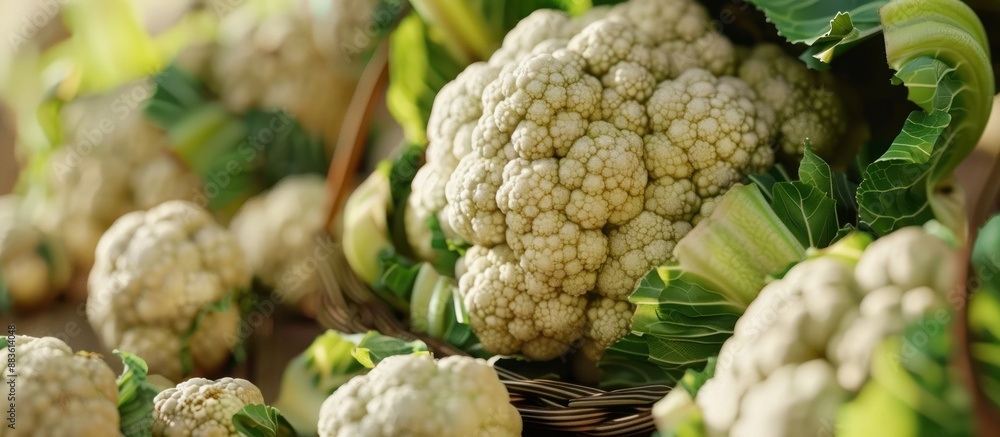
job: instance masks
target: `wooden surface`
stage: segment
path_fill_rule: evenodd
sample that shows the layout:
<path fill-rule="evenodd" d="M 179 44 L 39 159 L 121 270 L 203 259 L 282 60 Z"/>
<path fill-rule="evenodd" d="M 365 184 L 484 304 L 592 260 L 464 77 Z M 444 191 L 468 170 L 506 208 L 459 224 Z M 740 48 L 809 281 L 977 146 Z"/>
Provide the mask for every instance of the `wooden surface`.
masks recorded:
<path fill-rule="evenodd" d="M 267 402 L 273 402 L 279 391 L 282 372 L 288 361 L 307 347 L 315 336 L 323 331 L 314 321 L 285 312 L 277 312 L 268 322 L 255 329 L 247 345 L 248 358 L 246 363 L 227 369 L 211 377 L 233 376 L 247 379 L 255 383 L 262 391 Z M 4 325 L 15 324 L 17 334 L 35 336 L 53 336 L 64 340 L 75 350 L 86 350 L 101 353 L 116 374 L 121 372 L 121 361 L 108 350 L 101 346 L 85 317 L 84 303 L 62 302 L 56 306 L 35 314 L 0 317 Z"/>

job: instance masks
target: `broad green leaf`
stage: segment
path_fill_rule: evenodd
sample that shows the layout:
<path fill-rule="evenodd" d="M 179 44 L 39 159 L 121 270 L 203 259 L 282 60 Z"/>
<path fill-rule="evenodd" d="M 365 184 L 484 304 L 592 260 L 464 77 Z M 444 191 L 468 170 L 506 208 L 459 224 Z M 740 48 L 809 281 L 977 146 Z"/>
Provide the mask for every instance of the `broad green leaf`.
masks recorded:
<path fill-rule="evenodd" d="M 286 418 L 282 416 L 280 411 L 270 406 L 255 404 L 251 404 L 244 407 L 233 416 L 232 421 L 238 435 L 242 437 L 294 437 L 298 435 Z"/>
<path fill-rule="evenodd" d="M 725 295 L 716 291 L 703 279 L 675 267 L 655 269 L 642 279 L 631 300 L 636 305 L 631 324 L 632 334 L 609 348 L 599 364 L 600 368 L 621 381 L 639 380 L 646 374 L 645 365 L 628 366 L 628 359 L 636 359 L 659 367 L 671 385 L 682 376 L 686 369 L 702 366 L 710 357 L 716 356 L 724 341 L 732 335 L 734 325 L 745 308 L 742 304 L 728 300 Z"/>
<path fill-rule="evenodd" d="M 460 257 L 464 255 L 465 246 L 458 245 L 451 241 L 445 236 L 438 219 L 437 215 L 432 215 L 428 217 L 428 225 L 431 231 L 431 246 L 437 255 L 437 258 L 434 263 L 435 268 L 441 273 L 448 276 L 455 277 L 455 264 Z"/>
<path fill-rule="evenodd" d="M 803 182 L 787 182 L 776 184 L 773 188 L 773 198 L 771 205 L 775 213 L 786 225 L 804 247 L 819 248 L 825 247 L 831 243 L 835 237 L 839 226 L 837 221 L 836 202 L 831 198 L 824 195 L 818 188 Z M 832 186 L 827 187 L 832 190 Z"/>
<path fill-rule="evenodd" d="M 374 330 L 365 334 L 345 335 L 344 337 L 356 344 L 352 354 L 358 362 L 368 368 L 373 368 L 382 360 L 390 356 L 412 354 L 430 354 L 427 344 L 419 340 L 407 341 L 383 335 Z"/>
<path fill-rule="evenodd" d="M 842 53 L 855 44 L 878 33 L 882 29 L 877 10 L 890 0 L 748 0 L 765 13 L 769 21 L 775 25 L 779 33 L 792 43 L 802 43 L 809 46 L 800 58 L 812 68 L 826 68 L 833 58 Z"/>
<path fill-rule="evenodd" d="M 154 385 L 147 381 L 148 367 L 143 359 L 131 353 L 116 349 L 112 352 L 122 359 L 124 367 L 123 373 L 117 378 L 117 383 L 119 396 L 118 405 L 120 420 L 120 430 L 125 437 L 147 437 L 152 435 L 151 429 L 154 406 L 153 400 L 160 390 Z"/>
<path fill-rule="evenodd" d="M 910 99 L 923 110 L 911 113 L 902 130 L 886 153 L 866 168 L 857 195 L 861 221 L 878 234 L 883 235 L 904 226 L 919 225 L 935 217 L 961 236 L 964 225 L 962 206 L 951 201 L 950 174 L 978 142 L 991 109 L 994 86 L 987 39 L 983 27 L 975 13 L 960 0 L 895 0 L 881 9 L 888 64 L 897 71 L 893 82 L 906 84 Z"/>

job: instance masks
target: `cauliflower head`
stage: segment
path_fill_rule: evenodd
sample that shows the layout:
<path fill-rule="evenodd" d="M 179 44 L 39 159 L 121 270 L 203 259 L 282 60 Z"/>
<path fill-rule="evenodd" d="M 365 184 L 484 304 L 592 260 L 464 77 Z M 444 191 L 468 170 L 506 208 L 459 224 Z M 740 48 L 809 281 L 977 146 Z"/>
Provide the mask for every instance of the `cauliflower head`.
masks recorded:
<path fill-rule="evenodd" d="M 850 123 L 845 103 L 842 99 L 841 85 L 829 71 L 811 70 L 802 62 L 784 53 L 781 47 L 773 44 L 761 44 L 753 47 L 739 65 L 738 76 L 751 85 L 759 97 L 774 109 L 777 116 L 777 139 L 781 152 L 789 156 L 801 156 L 804 152 L 804 141 L 809 140 L 811 147 L 828 162 L 841 163 L 844 156 L 854 156 L 849 153 L 843 153 L 844 144 Z"/>
<path fill-rule="evenodd" d="M 74 263 L 86 271 L 94 263 L 94 253 L 99 239 L 115 220 L 128 212 L 147 209 L 168 200 L 190 198 L 199 192 L 200 179 L 170 152 L 170 144 L 166 132 L 143 119 L 140 101 L 136 101 L 134 96 L 150 97 L 155 85 L 150 81 L 141 81 L 125 85 L 109 93 L 77 99 L 63 109 L 62 117 L 67 140 L 47 162 L 47 188 L 50 193 L 45 210 L 38 218 L 39 228 L 63 241 Z M 128 104 L 136 105 L 131 111 Z"/>
<path fill-rule="evenodd" d="M 368 374 L 355 377 L 335 391 L 322 405 L 318 427 L 320 437 L 368 436 L 372 437 L 405 435 L 417 437 L 484 436 L 521 436 L 522 422 L 519 413 L 511 404 L 507 390 L 494 371 L 484 360 L 453 355 L 436 361 L 428 355 L 410 355 L 391 356 L 383 360 Z"/>
<path fill-rule="evenodd" d="M 293 305 L 300 304 L 308 308 L 309 296 L 314 296 L 319 286 L 319 279 L 315 263 L 326 261 L 331 244 L 322 232 L 326 219 L 327 207 L 325 177 L 313 174 L 305 174 L 286 177 L 268 191 L 248 200 L 241 208 L 230 223 L 230 227 L 247 256 L 251 269 L 263 284 L 274 289 L 276 301 Z"/>
<path fill-rule="evenodd" d="M 153 437 L 180 437 L 185 436 L 200 437 L 237 436 L 232 419 L 234 415 L 247 405 L 264 403 L 263 395 L 255 385 L 244 379 L 226 377 L 215 381 L 203 378 L 193 378 L 158 393 L 154 399 L 152 433 Z"/>
<path fill-rule="evenodd" d="M 15 348 L 17 392 L 17 416 L 16 431 L 4 426 L 0 430 L 0 436 L 8 435 L 48 437 L 81 436 L 119 436 L 118 392 L 115 375 L 99 354 L 81 351 L 75 353 L 66 343 L 55 337 L 35 337 L 16 335 L 13 342 L 7 345 Z"/>
<path fill-rule="evenodd" d="M 626 298 L 649 268 L 670 260 L 673 247 L 715 205 L 715 199 L 747 174 L 764 170 L 774 162 L 771 143 L 777 127 L 773 108 L 758 100 L 750 84 L 734 76 L 736 57 L 732 43 L 712 29 L 706 10 L 693 0 L 633 0 L 574 19 L 555 11 L 537 11 L 506 35 L 503 47 L 486 63 L 471 66 L 443 90 L 434 103 L 428 129 L 427 162 L 415 178 L 407 212 L 410 240 L 431 215 L 436 215 L 446 236 L 471 243 L 484 268 L 470 270 L 466 275 L 499 275 L 524 281 L 517 291 L 474 276 L 459 282 L 472 324 L 487 351 L 502 354 L 522 353 L 533 359 L 549 359 L 564 353 L 582 337 L 584 353 L 593 358 L 627 332 L 629 310 Z M 428 238 L 421 236 L 414 246 L 427 258 Z"/>
<path fill-rule="evenodd" d="M 231 233 L 216 223 L 208 212 L 187 201 L 169 201 L 146 211 L 133 212 L 123 216 L 107 231 L 98 244 L 95 264 L 88 279 L 87 317 L 104 346 L 130 351 L 145 358 L 151 373 L 163 375 L 172 380 L 180 379 L 185 372 L 184 360 L 188 357 L 196 372 L 210 372 L 225 363 L 239 339 L 240 312 L 236 303 L 239 295 L 250 288 L 251 275 L 244 253 Z"/>
<path fill-rule="evenodd" d="M 695 399 L 709 436 L 752 436 L 832 435 L 836 410 L 869 380 L 872 350 L 886 337 L 901 334 L 907 324 L 949 310 L 944 297 L 953 284 L 955 270 L 951 262 L 951 249 L 942 241 L 917 226 L 899 230 L 868 245 L 860 256 L 830 253 L 799 263 L 782 278 L 766 286 L 737 322 L 733 336 L 722 346 L 714 377 L 701 388 Z M 856 234 L 838 245 L 861 240 Z"/>
<path fill-rule="evenodd" d="M 20 199 L 12 195 L 0 196 L 0 285 L 15 310 L 26 311 L 38 309 L 53 301 L 68 286 L 71 271 L 68 257 L 63 246 L 59 241 L 44 234 L 31 224 L 29 220 L 19 214 Z"/>
<path fill-rule="evenodd" d="M 219 43 L 211 70 L 211 80 L 217 85 L 222 101 L 230 111 L 242 113 L 252 108 L 284 109 L 294 116 L 307 131 L 321 135 L 327 145 L 335 144 L 344 117 L 358 80 L 360 66 L 329 62 L 312 37 L 314 30 L 324 30 L 328 27 L 296 12 L 291 0 L 271 1 L 254 0 L 241 4 L 239 8 L 227 14 L 220 23 Z"/>

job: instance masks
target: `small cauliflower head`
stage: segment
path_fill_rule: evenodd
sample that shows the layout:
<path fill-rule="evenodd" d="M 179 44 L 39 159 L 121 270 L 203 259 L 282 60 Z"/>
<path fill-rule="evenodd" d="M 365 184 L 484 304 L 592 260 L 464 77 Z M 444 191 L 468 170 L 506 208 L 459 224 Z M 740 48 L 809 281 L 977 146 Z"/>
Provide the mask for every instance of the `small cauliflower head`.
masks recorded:
<path fill-rule="evenodd" d="M 313 174 L 288 176 L 268 191 L 248 200 L 240 209 L 230 223 L 230 227 L 244 251 L 254 274 L 265 285 L 274 290 L 274 297 L 277 302 L 301 306 L 305 311 L 315 306 L 310 304 L 319 286 L 316 263 L 325 262 L 329 256 L 330 240 L 323 231 L 326 218 L 327 206 L 325 179 L 321 176 Z"/>
<path fill-rule="evenodd" d="M 327 29 L 327 25 L 297 13 L 291 0 L 268 1 L 253 0 L 240 3 L 239 7 L 227 14 L 220 23 L 218 48 L 213 62 L 211 78 L 218 88 L 221 100 L 230 111 L 241 113 L 253 108 L 285 109 L 308 131 L 321 136 L 327 145 L 335 144 L 345 114 L 359 77 L 360 61 L 349 68 L 346 62 L 333 63 L 329 61 L 314 39 L 313 31 Z"/>
<path fill-rule="evenodd" d="M 102 237 L 97 247 L 95 264 L 88 279 L 87 315 L 92 327 L 106 347 L 130 351 L 146 359 L 150 373 L 163 375 L 177 381 L 188 371 L 211 372 L 225 363 L 239 339 L 240 312 L 236 304 L 239 294 L 249 290 L 251 275 L 244 253 L 231 233 L 216 223 L 207 211 L 190 202 L 171 200 L 149 210 L 129 213 L 120 218 Z M 194 369 L 184 369 L 184 357 L 190 357 Z"/>
<path fill-rule="evenodd" d="M 145 98 L 151 96 L 155 84 L 150 81 L 140 81 L 127 84 L 107 93 L 81 98 L 67 104 L 61 114 L 66 140 L 47 162 L 47 184 L 51 194 L 46 210 L 37 219 L 40 229 L 62 240 L 74 264 L 86 272 L 93 263 L 98 240 L 114 221 L 128 212 L 147 209 L 169 200 L 189 198 L 200 192 L 200 181 L 197 175 L 185 167 L 169 150 L 170 144 L 166 132 L 143 119 L 140 106 L 130 110 L 128 105 L 142 105 Z M 137 102 L 136 95 L 145 96 Z"/>
<path fill-rule="evenodd" d="M 674 245 L 710 210 L 716 198 L 747 174 L 764 170 L 772 164 L 771 138 L 776 119 L 772 108 L 760 102 L 750 85 L 732 75 L 736 56 L 730 42 L 712 30 L 705 9 L 692 0 L 633 0 L 575 20 L 555 11 L 536 11 L 509 33 L 494 59 L 469 68 L 436 99 L 428 129 L 428 162 L 414 181 L 408 232 L 436 214 L 446 237 L 470 242 L 486 268 L 470 268 L 459 287 L 473 326 L 487 352 L 522 355 L 541 360 L 554 358 L 582 339 L 582 351 L 594 359 L 627 332 L 631 308 L 626 300 L 640 278 L 654 266 L 670 261 Z M 481 274 L 521 279 L 520 286 L 504 280 L 502 288 Z M 427 236 L 424 245 L 414 244 L 425 257 Z"/>
<path fill-rule="evenodd" d="M 115 374 L 99 354 L 81 351 L 74 353 L 70 347 L 60 339 L 52 337 L 35 337 L 16 335 L 13 342 L 7 345 L 15 348 L 15 362 L 17 389 L 17 430 L 12 430 L 5 426 L 0 429 L 0 436 L 9 435 L 46 437 L 53 436 L 119 436 L 118 394 Z M 5 372 L 5 382 L 9 375 Z"/>
<path fill-rule="evenodd" d="M 899 230 L 868 245 L 860 256 L 853 255 L 849 244 L 867 237 L 850 236 L 841 243 L 849 250 L 834 250 L 797 264 L 781 279 L 767 285 L 736 323 L 733 336 L 723 344 L 714 376 L 699 391 L 695 400 L 709 436 L 768 436 L 832 435 L 837 407 L 855 394 L 869 379 L 872 350 L 885 338 L 903 333 L 906 326 L 928 316 L 949 315 L 944 296 L 952 286 L 955 273 L 950 247 L 918 226 Z"/>
<path fill-rule="evenodd" d="M 738 67 L 738 76 L 751 85 L 761 99 L 774 109 L 777 116 L 777 140 L 782 153 L 793 158 L 804 154 L 804 141 L 808 140 L 812 149 L 829 162 L 841 163 L 843 156 L 853 157 L 852 153 L 843 153 L 849 122 L 846 105 L 842 98 L 842 88 L 830 71 L 810 70 L 805 63 L 784 53 L 781 47 L 773 44 L 761 44 L 753 47 Z"/>
<path fill-rule="evenodd" d="M 193 378 L 158 393 L 154 399 L 152 433 L 153 437 L 220 437 L 237 435 L 232 419 L 234 415 L 247 405 L 264 403 L 263 395 L 255 385 L 244 379 L 226 377 L 215 381 L 203 378 Z"/>
<path fill-rule="evenodd" d="M 494 371 L 484 360 L 453 355 L 436 361 L 427 354 L 391 356 L 383 360 L 368 374 L 355 377 L 335 391 L 321 406 L 318 428 L 320 437 L 344 437 L 353 436 L 386 437 L 406 435 L 415 437 L 520 436 L 522 429 L 521 417 L 515 407 L 511 405 L 508 392 Z"/>
<path fill-rule="evenodd" d="M 29 220 L 18 213 L 19 198 L 12 195 L 0 196 L 0 286 L 5 292 L 14 309 L 18 311 L 27 311 L 39 309 L 52 302 L 68 286 L 71 271 L 68 257 L 63 246 L 59 241 L 44 234 L 32 225 Z"/>

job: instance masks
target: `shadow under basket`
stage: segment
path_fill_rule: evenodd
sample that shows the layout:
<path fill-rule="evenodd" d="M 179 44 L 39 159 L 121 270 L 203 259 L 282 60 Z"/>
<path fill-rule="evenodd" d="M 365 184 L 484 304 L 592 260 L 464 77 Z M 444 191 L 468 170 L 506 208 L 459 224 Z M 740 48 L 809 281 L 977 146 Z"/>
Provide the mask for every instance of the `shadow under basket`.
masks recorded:
<path fill-rule="evenodd" d="M 493 367 L 510 394 L 511 402 L 518 410 L 523 420 L 525 434 L 612 436 L 635 435 L 647 436 L 656 429 L 651 414 L 652 405 L 671 390 L 667 386 L 655 385 L 608 391 L 582 385 L 546 379 L 530 379 L 494 364 Z M 348 333 L 363 333 L 374 329 L 383 334 L 407 340 L 422 339 L 436 357 L 468 354 L 446 342 L 414 332 L 374 295 L 366 283 L 351 270 L 338 244 L 328 263 L 321 263 L 320 272 L 323 291 L 317 318 L 322 327 Z"/>

